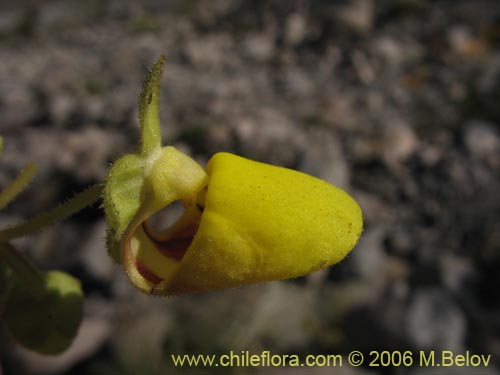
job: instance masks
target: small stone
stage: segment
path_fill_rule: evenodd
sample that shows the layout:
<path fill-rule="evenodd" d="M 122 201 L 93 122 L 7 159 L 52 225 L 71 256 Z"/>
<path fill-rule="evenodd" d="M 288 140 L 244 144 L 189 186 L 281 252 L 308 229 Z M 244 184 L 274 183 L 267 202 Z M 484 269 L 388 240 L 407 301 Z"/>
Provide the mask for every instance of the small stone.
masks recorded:
<path fill-rule="evenodd" d="M 352 58 L 353 64 L 356 70 L 359 80 L 364 84 L 368 85 L 373 82 L 376 78 L 376 73 L 372 65 L 367 57 L 363 52 L 359 50 L 355 50 L 352 54 Z"/>
<path fill-rule="evenodd" d="M 406 327 L 409 338 L 415 347 L 422 350 L 429 349 L 438 349 L 454 351 L 458 353 L 464 348 L 466 328 L 466 319 L 462 311 L 448 294 L 437 288 L 420 289 L 415 292 L 408 308 Z"/>
<path fill-rule="evenodd" d="M 474 35 L 464 26 L 455 26 L 450 29 L 448 33 L 448 41 L 453 51 L 458 54 L 467 57 L 477 57 L 484 54 L 487 50 L 488 46 L 485 41 L 478 37 Z"/>
<path fill-rule="evenodd" d="M 409 125 L 402 121 L 398 121 L 392 125 L 387 126 L 384 131 L 382 152 L 384 159 L 388 165 L 393 167 L 398 165 L 404 161 L 417 150 L 419 142 L 416 134 L 412 128 Z"/>
<path fill-rule="evenodd" d="M 419 151 L 419 156 L 423 164 L 427 167 L 432 167 L 441 161 L 444 157 L 444 153 L 442 149 L 434 145 L 428 144 L 423 144 Z"/>
<path fill-rule="evenodd" d="M 497 166 L 500 165 L 500 140 L 498 132 L 495 129 L 494 125 L 487 122 L 477 120 L 469 122 L 466 126 L 464 137 L 464 142 L 469 152 L 473 155 L 481 160 L 487 161 Z"/>
<path fill-rule="evenodd" d="M 185 52 L 191 63 L 198 68 L 209 69 L 216 69 L 228 64 L 233 59 L 233 55 L 229 51 L 234 52 L 233 48 L 233 40 L 228 35 L 220 34 L 215 34 L 189 41 L 185 48 Z"/>
<path fill-rule="evenodd" d="M 401 63 L 404 59 L 405 54 L 406 50 L 393 38 L 389 36 L 383 36 L 375 40 L 375 52 L 383 57 L 385 61 L 390 64 L 395 66 Z"/>
<path fill-rule="evenodd" d="M 305 103 L 309 99 L 316 93 L 317 87 L 315 83 L 311 77 L 310 73 L 299 68 L 288 68 L 285 72 L 285 83 L 287 91 L 287 94 L 296 98 L 300 98 L 298 105 Z"/>
<path fill-rule="evenodd" d="M 372 29 L 374 20 L 374 4 L 372 0 L 350 0 L 341 5 L 336 12 L 337 20 L 354 32 L 363 33 L 367 33 Z"/>
<path fill-rule="evenodd" d="M 285 26 L 285 39 L 286 43 L 292 46 L 295 46 L 301 43 L 305 38 L 307 31 L 307 23 L 305 19 L 301 14 L 297 13 L 293 13 L 287 18 Z"/>
<path fill-rule="evenodd" d="M 314 147 L 306 148 L 305 153 L 299 167 L 300 170 L 322 179 L 343 189 L 349 188 L 350 179 L 349 168 L 343 152 L 342 146 L 338 139 L 330 132 L 324 131 L 314 131 L 309 137 Z"/>
<path fill-rule="evenodd" d="M 463 283 L 467 277 L 472 275 L 474 271 L 472 265 L 468 259 L 464 257 L 459 257 L 454 255 L 448 254 L 441 258 L 440 264 L 441 268 L 443 281 L 447 288 L 454 292 L 459 293 L 462 291 Z"/>
<path fill-rule="evenodd" d="M 363 214 L 365 223 L 393 223 L 396 218 L 396 212 L 380 197 L 375 194 L 362 191 L 357 191 L 352 193 L 353 194 L 363 210 Z M 362 237 L 363 239 L 364 233 Z"/>
<path fill-rule="evenodd" d="M 273 56 L 275 52 L 275 45 L 274 36 L 267 33 L 256 33 L 248 36 L 243 43 L 243 47 L 246 54 L 251 58 L 255 60 L 260 62 L 264 62 L 270 60 Z"/>
<path fill-rule="evenodd" d="M 49 105 L 49 109 L 50 117 L 53 122 L 61 127 L 66 126 L 71 119 L 74 113 L 78 110 L 78 106 L 77 99 L 73 96 L 67 93 L 59 93 L 51 98 Z"/>
<path fill-rule="evenodd" d="M 298 155 L 302 153 L 307 146 L 307 139 L 302 132 L 300 128 L 294 126 L 290 118 L 280 111 L 270 108 L 262 108 L 257 113 L 247 116 L 240 116 L 236 118 L 233 126 L 235 134 L 241 143 L 241 154 L 246 156 L 251 159 L 260 160 L 266 160 L 268 163 L 283 166 L 290 166 L 297 162 Z"/>
<path fill-rule="evenodd" d="M 372 280 L 379 279 L 381 270 L 384 266 L 385 255 L 382 244 L 385 230 L 384 227 L 379 226 L 365 231 L 361 237 L 356 249 L 350 256 L 350 260 L 354 265 L 356 273 L 361 279 L 368 280 Z"/>

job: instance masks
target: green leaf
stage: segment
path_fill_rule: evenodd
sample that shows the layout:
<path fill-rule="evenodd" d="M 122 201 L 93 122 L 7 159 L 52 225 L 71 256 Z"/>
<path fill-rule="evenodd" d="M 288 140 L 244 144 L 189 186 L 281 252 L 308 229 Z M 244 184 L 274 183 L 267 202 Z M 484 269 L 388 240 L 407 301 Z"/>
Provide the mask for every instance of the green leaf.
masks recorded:
<path fill-rule="evenodd" d="M 59 354 L 69 347 L 77 333 L 82 317 L 83 295 L 79 281 L 66 273 L 58 271 L 52 271 L 44 274 L 46 292 L 41 298 L 34 298 L 30 290 L 20 281 L 16 282 L 10 294 L 5 307 L 4 318 L 10 333 L 20 344 L 29 349 L 44 354 Z"/>
<path fill-rule="evenodd" d="M 46 292 L 45 287 L 44 276 L 33 263 L 13 246 L 10 242 L 0 242 L 0 263 L 5 263 L 15 274 L 18 280 L 22 282 L 25 287 L 29 289 L 33 297 L 43 296 Z"/>

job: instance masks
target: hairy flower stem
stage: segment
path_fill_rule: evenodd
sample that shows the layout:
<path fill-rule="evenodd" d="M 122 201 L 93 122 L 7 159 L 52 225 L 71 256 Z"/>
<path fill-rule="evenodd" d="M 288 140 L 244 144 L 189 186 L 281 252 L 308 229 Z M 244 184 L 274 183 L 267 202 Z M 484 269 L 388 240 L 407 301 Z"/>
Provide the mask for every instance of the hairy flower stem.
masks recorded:
<path fill-rule="evenodd" d="M 96 184 L 90 188 L 76 195 L 66 202 L 46 212 L 39 215 L 28 221 L 0 231 L 0 242 L 5 242 L 15 238 L 30 234 L 44 227 L 66 218 L 92 204 L 100 198 L 102 190 L 101 184 Z"/>
<path fill-rule="evenodd" d="M 0 194 L 0 210 L 6 206 L 17 196 L 23 191 L 32 179 L 36 173 L 37 167 L 35 163 L 31 163 L 23 169 L 14 181 L 11 182 Z"/>

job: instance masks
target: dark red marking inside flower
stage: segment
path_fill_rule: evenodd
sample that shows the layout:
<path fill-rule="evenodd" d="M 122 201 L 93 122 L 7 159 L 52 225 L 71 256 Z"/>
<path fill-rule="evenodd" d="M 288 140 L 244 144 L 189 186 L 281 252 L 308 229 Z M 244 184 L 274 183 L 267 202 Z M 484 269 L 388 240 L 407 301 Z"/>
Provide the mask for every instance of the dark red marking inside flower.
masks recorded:
<path fill-rule="evenodd" d="M 146 266 L 142 264 L 139 260 L 135 259 L 134 262 L 137 270 L 142 277 L 154 285 L 158 284 L 163 281 L 163 279 L 156 275 L 153 271 L 149 270 Z"/>
<path fill-rule="evenodd" d="M 180 232 L 176 233 L 176 237 L 172 238 L 173 239 L 163 241 L 155 239 L 150 233 L 147 226 L 144 222 L 142 226 L 145 233 L 148 237 L 156 246 L 156 247 L 163 255 L 178 261 L 182 260 L 183 257 L 190 245 L 194 237 L 197 228 L 196 226 L 192 227 L 185 228 Z"/>
<path fill-rule="evenodd" d="M 183 257 L 193 238 L 180 238 L 164 242 L 156 243 L 159 251 L 163 254 L 178 261 L 182 260 Z"/>

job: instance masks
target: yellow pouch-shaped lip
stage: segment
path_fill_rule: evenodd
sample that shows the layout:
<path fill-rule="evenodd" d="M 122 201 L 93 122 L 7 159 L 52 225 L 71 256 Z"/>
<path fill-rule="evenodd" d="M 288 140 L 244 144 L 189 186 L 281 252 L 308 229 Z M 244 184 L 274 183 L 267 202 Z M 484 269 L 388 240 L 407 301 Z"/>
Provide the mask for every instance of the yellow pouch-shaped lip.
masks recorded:
<path fill-rule="evenodd" d="M 176 195 L 175 199 L 182 199 L 187 210 L 184 215 L 174 226 L 159 234 L 147 226 L 146 219 L 158 209 L 141 209 L 125 233 L 121 243 L 124 265 L 132 282 L 144 292 L 163 295 L 205 291 L 233 287 L 241 285 L 301 276 L 338 262 L 354 247 L 362 230 L 362 215 L 359 206 L 347 193 L 321 180 L 303 173 L 250 160 L 227 153 L 218 153 L 211 158 L 206 169 L 208 177 L 204 184 L 198 184 L 195 200 Z"/>

